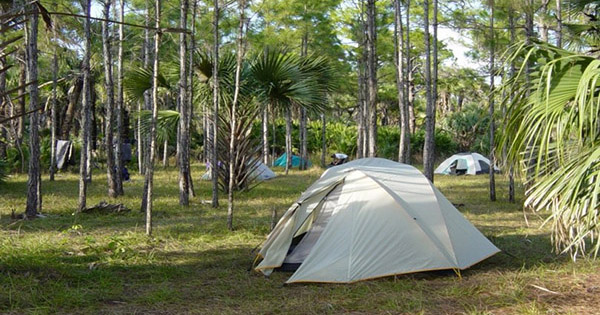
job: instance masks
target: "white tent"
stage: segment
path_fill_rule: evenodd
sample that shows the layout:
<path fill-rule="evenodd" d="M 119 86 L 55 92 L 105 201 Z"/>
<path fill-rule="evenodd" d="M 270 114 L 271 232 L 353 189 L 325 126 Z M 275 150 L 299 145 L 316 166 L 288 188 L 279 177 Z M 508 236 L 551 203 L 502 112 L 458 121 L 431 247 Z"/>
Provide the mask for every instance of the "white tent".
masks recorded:
<path fill-rule="evenodd" d="M 253 173 L 253 177 L 255 175 L 257 180 L 267 180 L 273 178 L 277 176 L 270 168 L 263 163 L 259 161 L 256 161 L 257 166 Z"/>
<path fill-rule="evenodd" d="M 256 166 L 252 173 L 252 177 L 259 181 L 267 180 L 273 178 L 277 176 L 270 168 L 260 161 L 256 160 L 255 162 Z M 209 168 L 208 166 L 206 171 L 201 177 L 202 180 L 211 180 L 212 176 L 212 175 L 210 167 Z"/>
<path fill-rule="evenodd" d="M 458 153 L 445 160 L 435 169 L 434 173 L 439 174 L 446 174 L 457 175 L 466 174 L 470 175 L 485 174 L 489 173 L 490 161 L 484 156 L 478 153 Z M 500 171 L 497 167 L 493 167 L 496 172 Z"/>
<path fill-rule="evenodd" d="M 255 269 L 268 276 L 275 268 L 298 267 L 287 283 L 302 282 L 338 282 L 345 283 L 397 274 L 444 269 L 464 269 L 498 252 L 497 248 L 488 240 L 414 167 L 380 158 L 368 158 L 353 161 L 328 170 L 314 184 L 310 186 L 282 217 L 261 248 L 259 255 L 263 259 Z"/>

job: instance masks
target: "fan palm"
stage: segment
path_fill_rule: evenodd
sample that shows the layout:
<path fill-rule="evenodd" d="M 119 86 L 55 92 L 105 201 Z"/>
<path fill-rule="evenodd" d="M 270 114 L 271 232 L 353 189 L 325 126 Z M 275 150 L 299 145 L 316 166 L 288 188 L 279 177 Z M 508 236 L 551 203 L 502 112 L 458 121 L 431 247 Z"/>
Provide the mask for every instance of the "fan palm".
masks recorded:
<path fill-rule="evenodd" d="M 322 111 L 325 105 L 326 95 L 330 88 L 330 80 L 328 80 L 329 68 L 328 64 L 324 58 L 311 56 L 304 58 L 276 49 L 267 49 L 261 53 L 251 65 L 250 70 L 253 79 L 259 92 L 259 96 L 265 105 L 269 106 L 273 109 L 283 111 L 286 118 L 286 153 L 287 157 L 286 174 L 291 164 L 291 114 L 293 106 L 301 106 L 311 111 Z M 267 132 L 266 128 L 263 133 Z"/>
<path fill-rule="evenodd" d="M 548 210 L 551 214 L 546 221 L 552 223 L 553 240 L 557 249 L 571 254 L 573 258 L 587 252 L 586 247 L 592 241 L 592 252 L 595 257 L 600 249 L 598 235 L 600 231 L 600 125 L 600 60 L 588 55 L 567 51 L 542 42 L 534 42 L 530 45 L 522 44 L 515 47 L 507 62 L 521 61 L 521 67 L 503 87 L 515 96 L 508 106 L 505 133 L 500 143 L 508 149 L 507 159 L 526 172 L 530 184 L 525 203 L 537 211 Z"/>

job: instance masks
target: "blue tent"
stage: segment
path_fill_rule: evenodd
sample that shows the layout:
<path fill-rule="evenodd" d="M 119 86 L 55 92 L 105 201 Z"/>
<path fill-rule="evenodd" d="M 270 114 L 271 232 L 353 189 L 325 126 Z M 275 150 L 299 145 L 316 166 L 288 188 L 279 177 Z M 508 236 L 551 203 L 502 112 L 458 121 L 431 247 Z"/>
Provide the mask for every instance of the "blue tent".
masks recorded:
<path fill-rule="evenodd" d="M 278 166 L 285 167 L 286 163 L 287 157 L 286 153 L 282 154 L 276 161 L 275 159 L 273 166 Z M 299 167 L 300 165 L 301 160 L 300 156 L 292 155 L 292 160 L 291 167 Z M 305 165 L 309 167 L 313 164 L 309 161 L 305 161 Z"/>

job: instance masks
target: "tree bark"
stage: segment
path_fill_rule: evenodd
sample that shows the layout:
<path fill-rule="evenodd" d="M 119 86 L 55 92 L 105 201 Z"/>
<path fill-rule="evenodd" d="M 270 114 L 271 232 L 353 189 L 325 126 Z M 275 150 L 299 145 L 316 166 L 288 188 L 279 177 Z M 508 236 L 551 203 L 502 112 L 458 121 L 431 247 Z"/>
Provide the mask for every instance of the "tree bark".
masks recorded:
<path fill-rule="evenodd" d="M 394 38 L 396 71 L 396 79 L 398 102 L 400 117 L 400 136 L 398 161 L 402 163 L 407 163 L 407 141 L 410 142 L 410 137 L 408 127 L 408 114 L 406 101 L 405 76 L 404 58 L 403 54 L 404 50 L 404 42 L 401 6 L 400 0 L 394 0 L 395 14 L 395 34 Z"/>
<path fill-rule="evenodd" d="M 235 174 L 237 161 L 238 158 L 236 148 L 236 137 L 237 119 L 236 115 L 238 102 L 239 102 L 240 84 L 241 73 L 243 56 L 244 56 L 244 42 L 243 44 L 244 32 L 243 28 L 244 26 L 246 0 L 238 0 L 239 11 L 239 22 L 237 44 L 237 49 L 234 93 L 230 121 L 230 132 L 229 155 L 229 170 L 228 193 L 228 203 L 227 224 L 228 230 L 233 230 L 234 193 L 235 182 L 236 178 Z"/>
<path fill-rule="evenodd" d="M 152 115 L 150 139 L 150 157 L 146 165 L 147 190 L 146 197 L 146 234 L 150 236 L 152 232 L 153 184 L 154 162 L 156 150 L 156 136 L 158 109 L 158 86 L 159 64 L 159 48 L 162 34 L 160 30 L 161 6 L 161 0 L 155 0 L 155 27 L 156 29 L 154 37 L 154 55 L 152 85 Z"/>
<path fill-rule="evenodd" d="M 187 93 L 188 89 L 187 61 L 186 57 L 187 43 L 187 38 L 185 33 L 180 33 L 179 38 L 180 75 L 179 86 L 179 107 L 180 111 L 179 132 L 178 146 L 179 152 L 177 153 L 179 168 L 179 204 L 185 206 L 189 206 L 189 198 L 190 186 L 189 188 L 190 170 L 189 152 L 190 144 L 190 132 L 189 127 L 191 118 Z M 180 0 L 180 28 L 187 29 L 188 0 Z"/>
<path fill-rule="evenodd" d="M 39 124 L 39 116 L 38 111 L 34 111 L 30 116 L 30 124 L 29 145 L 30 151 L 27 188 L 27 202 L 25 215 L 30 218 L 35 217 L 41 209 L 41 196 L 40 143 L 38 126 Z M 38 78 L 38 49 L 37 45 L 38 29 L 38 8 L 35 3 L 29 5 L 28 11 L 31 12 L 28 18 L 30 22 L 26 29 L 26 40 L 25 38 L 26 48 L 27 82 L 36 82 Z M 29 109 L 32 110 L 38 107 L 39 97 L 38 84 L 32 84 L 28 86 L 29 102 Z"/>
<path fill-rule="evenodd" d="M 431 70 L 430 34 L 429 33 L 429 0 L 424 0 L 423 4 L 424 16 L 424 34 L 425 56 L 424 73 L 425 71 L 426 103 L 425 136 L 423 152 L 424 174 L 432 183 L 433 181 L 433 175 L 434 151 L 435 113 L 433 100 Z"/>
<path fill-rule="evenodd" d="M 286 107 L 285 111 L 286 119 L 286 130 L 285 143 L 286 159 L 285 174 L 287 175 L 291 166 L 292 160 L 292 139 L 291 135 L 292 129 L 292 123 L 291 110 L 290 106 Z"/>
<path fill-rule="evenodd" d="M 321 121 L 322 125 L 321 134 L 322 147 L 321 156 L 321 166 L 324 167 L 326 166 L 326 162 L 325 160 L 327 148 L 326 137 L 326 131 L 327 127 L 326 122 L 325 115 L 324 113 L 320 115 L 321 117 Z"/>
<path fill-rule="evenodd" d="M 213 57 L 213 117 L 212 126 L 213 130 L 212 137 L 212 159 L 211 163 L 212 179 L 212 207 L 215 208 L 219 206 L 218 197 L 218 158 L 217 154 L 218 150 L 218 141 L 217 143 L 218 131 L 219 89 L 218 62 L 219 64 L 219 21 L 220 9 L 218 0 L 214 0 L 213 40 L 214 38 Z"/>
<path fill-rule="evenodd" d="M 88 113 L 90 110 L 90 67 L 91 45 L 90 20 L 91 0 L 86 0 L 84 8 L 86 18 L 84 22 L 84 31 L 85 37 L 83 62 L 82 63 L 83 81 L 82 94 L 83 92 L 82 103 L 82 109 L 81 113 L 82 129 L 80 133 L 82 144 L 80 159 L 79 184 L 79 206 L 78 211 L 81 212 L 86 208 L 87 188 L 88 181 L 87 180 L 87 168 L 90 127 L 90 117 Z"/>
<path fill-rule="evenodd" d="M 112 198 L 118 196 L 115 178 L 116 175 L 113 139 L 113 124 L 114 102 L 114 90 L 112 64 L 112 54 L 110 42 L 110 32 L 108 22 L 104 21 L 102 25 L 103 55 L 104 66 L 105 88 L 106 97 L 105 110 L 105 128 L 104 132 L 106 156 L 108 191 L 108 196 Z M 110 11 L 111 1 L 105 1 L 103 11 L 104 19 L 109 20 L 110 18 Z"/>
<path fill-rule="evenodd" d="M 51 123 L 51 137 L 50 144 L 51 148 L 50 169 L 49 180 L 53 182 L 55 178 L 56 166 L 56 157 L 57 129 L 58 125 L 57 118 L 57 92 L 58 86 L 57 81 L 58 73 L 58 69 L 57 42 L 56 44 L 57 38 L 56 26 L 55 24 L 52 30 L 52 35 L 55 42 L 54 42 L 52 46 L 53 51 L 52 68 L 52 80 Z"/>
<path fill-rule="evenodd" d="M 369 122 L 368 126 L 369 130 L 369 134 L 368 157 L 375 157 L 377 154 L 377 77 L 377 65 L 376 42 L 376 15 L 375 0 L 367 0 L 367 72 L 368 92 Z"/>
<path fill-rule="evenodd" d="M 191 122 L 193 118 L 194 113 L 193 108 L 194 110 L 194 71 L 192 70 L 194 66 L 194 55 L 193 53 L 196 49 L 195 37 L 196 31 L 197 0 L 193 0 L 191 27 L 190 43 L 189 41 L 190 50 L 189 48 L 190 53 L 188 56 L 189 60 L 188 71 L 189 79 L 187 89 L 188 87 L 188 116 L 189 118 L 187 128 L 191 131 Z M 193 182 L 193 177 L 191 171 L 191 167 L 189 167 L 188 172 L 188 179 L 189 197 L 195 197 L 194 187 Z M 188 156 L 188 167 L 189 165 L 189 154 Z"/>
<path fill-rule="evenodd" d="M 118 29 L 118 39 L 119 37 L 117 55 L 117 87 L 116 110 L 116 125 L 117 133 L 116 137 L 115 162 L 116 169 L 115 176 L 116 195 L 124 195 L 122 174 L 123 166 L 122 150 L 123 138 L 123 104 L 124 100 L 123 95 L 123 80 L 124 76 L 123 69 L 123 45 L 124 35 L 123 24 L 119 24 Z M 120 0 L 119 5 L 119 22 L 124 23 L 124 0 Z M 116 5 L 116 0 L 115 1 L 115 7 Z"/>
<path fill-rule="evenodd" d="M 268 133 L 268 110 L 267 106 L 264 106 L 262 116 L 262 153 L 263 163 L 266 165 L 270 165 L 269 162 L 269 154 Z"/>
<path fill-rule="evenodd" d="M 509 202 L 515 202 L 514 177 L 514 170 L 512 162 L 509 167 Z M 514 43 L 516 39 L 515 25 L 514 20 L 514 11 L 510 9 L 509 14 L 509 19 L 510 37 L 511 43 Z M 511 78 L 514 77 L 515 69 L 515 65 L 513 61 L 509 66 L 509 74 Z M 506 108 L 504 103 L 503 106 L 503 117 L 506 117 Z M 511 103 L 514 97 L 514 93 L 509 96 L 509 103 Z M 506 145 L 503 149 L 504 157 L 506 157 Z"/>
<path fill-rule="evenodd" d="M 490 34 L 490 54 L 489 69 L 490 81 L 489 104 L 490 134 L 489 132 L 490 149 L 489 160 L 490 160 L 489 177 L 490 201 L 496 201 L 495 176 L 494 168 L 495 162 L 495 147 L 494 142 L 495 132 L 494 109 L 494 95 L 495 61 L 494 62 L 495 54 L 495 44 L 494 21 L 494 8 L 495 10 L 494 0 L 490 0 L 489 4 L 490 8 L 490 24 L 489 28 Z"/>
<path fill-rule="evenodd" d="M 403 155 L 404 159 L 404 163 L 409 164 L 411 163 L 411 134 L 413 133 L 411 127 L 411 118 L 410 114 L 411 102 L 410 74 L 411 70 L 410 43 L 410 6 L 411 2 L 410 0 L 406 0 L 405 7 L 406 5 L 406 32 L 404 48 L 406 53 L 404 53 L 406 62 L 404 72 L 404 87 L 405 89 L 404 94 L 403 107 L 404 115 L 402 123 L 405 129 L 404 150 Z"/>
<path fill-rule="evenodd" d="M 562 48 L 562 30 L 563 26 L 562 19 L 562 0 L 556 0 L 556 17 L 557 21 L 556 38 L 556 46 L 560 48 Z"/>
<path fill-rule="evenodd" d="M 23 61 L 21 65 L 19 76 L 19 86 L 21 87 L 19 93 L 19 113 L 26 113 L 26 100 L 27 86 L 26 88 L 27 80 L 27 51 L 21 54 Z M 23 142 L 24 133 L 25 127 L 25 122 L 26 114 L 18 118 L 16 143 L 20 147 Z M 21 163 L 21 172 L 24 172 L 24 163 Z"/>

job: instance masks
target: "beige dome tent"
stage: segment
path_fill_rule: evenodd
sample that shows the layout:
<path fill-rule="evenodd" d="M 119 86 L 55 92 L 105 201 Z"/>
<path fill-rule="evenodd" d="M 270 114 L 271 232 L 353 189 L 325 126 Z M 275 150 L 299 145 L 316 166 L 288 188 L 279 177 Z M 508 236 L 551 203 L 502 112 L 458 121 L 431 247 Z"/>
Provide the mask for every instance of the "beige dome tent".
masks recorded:
<path fill-rule="evenodd" d="M 448 269 L 464 269 L 498 252 L 497 248 L 487 239 L 414 167 L 380 158 L 368 158 L 353 161 L 327 170 L 285 213 L 267 239 L 259 253 L 262 260 L 256 269 L 268 276 L 275 268 L 298 267 L 287 283 L 302 282 L 338 282 L 345 283 L 385 276 L 422 271 Z"/>

